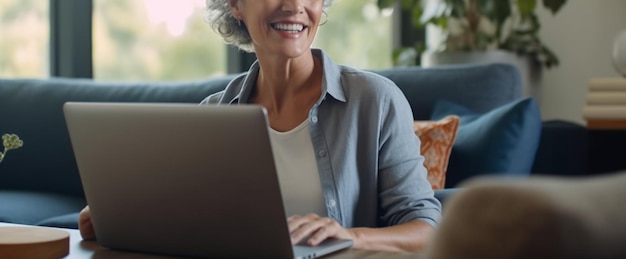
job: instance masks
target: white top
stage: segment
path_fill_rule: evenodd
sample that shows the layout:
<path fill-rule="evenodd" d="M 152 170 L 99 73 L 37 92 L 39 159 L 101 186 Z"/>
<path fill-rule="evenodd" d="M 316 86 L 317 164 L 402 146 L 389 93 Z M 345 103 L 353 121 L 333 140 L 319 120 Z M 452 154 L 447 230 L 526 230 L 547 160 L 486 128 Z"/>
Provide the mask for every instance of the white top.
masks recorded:
<path fill-rule="evenodd" d="M 270 139 L 279 180 L 286 216 L 297 215 L 305 215 L 311 213 L 315 213 L 321 216 L 327 216 L 316 159 L 310 136 L 308 119 L 290 131 L 284 132 L 280 132 L 269 128 Z"/>

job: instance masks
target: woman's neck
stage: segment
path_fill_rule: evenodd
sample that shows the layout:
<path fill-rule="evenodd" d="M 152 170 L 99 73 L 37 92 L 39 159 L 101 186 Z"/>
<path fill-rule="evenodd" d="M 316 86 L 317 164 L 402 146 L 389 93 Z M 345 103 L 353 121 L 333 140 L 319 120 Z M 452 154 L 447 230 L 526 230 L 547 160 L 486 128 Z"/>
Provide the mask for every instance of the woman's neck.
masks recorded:
<path fill-rule="evenodd" d="M 285 102 L 302 100 L 302 96 L 311 96 L 312 92 L 318 93 L 321 88 L 321 82 L 322 72 L 321 63 L 310 51 L 299 57 L 295 58 L 287 58 L 258 55 L 260 69 L 256 83 L 254 99 L 261 102 L 266 105 L 268 110 L 272 109 L 279 110 L 284 106 Z M 318 94 L 315 99 L 320 96 Z"/>
<path fill-rule="evenodd" d="M 294 59 L 289 59 L 267 58 L 262 56 L 258 56 L 260 69 L 257 79 L 255 88 L 252 94 L 251 102 L 264 106 L 267 110 L 270 127 L 278 131 L 284 132 L 292 129 L 306 120 L 311 109 L 319 99 L 321 95 L 323 71 L 321 60 L 315 57 L 310 52 L 298 58 Z"/>
<path fill-rule="evenodd" d="M 297 58 L 288 58 L 265 55 L 258 55 L 260 70 L 257 80 L 257 86 L 263 88 L 267 87 L 276 88 L 289 88 L 287 89 L 275 89 L 278 90 L 297 91 L 297 88 L 304 86 L 304 82 L 306 82 L 313 72 L 315 63 L 312 53 L 308 52 Z"/>

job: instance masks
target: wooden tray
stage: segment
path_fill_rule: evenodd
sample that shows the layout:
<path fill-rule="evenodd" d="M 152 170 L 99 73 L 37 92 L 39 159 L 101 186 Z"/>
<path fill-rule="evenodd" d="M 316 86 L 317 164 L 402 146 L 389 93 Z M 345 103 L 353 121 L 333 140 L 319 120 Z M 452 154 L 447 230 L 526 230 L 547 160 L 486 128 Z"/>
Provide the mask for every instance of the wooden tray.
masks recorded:
<path fill-rule="evenodd" d="M 37 227 L 11 227 L 0 227 L 0 258 L 31 259 L 57 259 L 65 256 L 69 254 L 69 233 L 60 229 Z"/>

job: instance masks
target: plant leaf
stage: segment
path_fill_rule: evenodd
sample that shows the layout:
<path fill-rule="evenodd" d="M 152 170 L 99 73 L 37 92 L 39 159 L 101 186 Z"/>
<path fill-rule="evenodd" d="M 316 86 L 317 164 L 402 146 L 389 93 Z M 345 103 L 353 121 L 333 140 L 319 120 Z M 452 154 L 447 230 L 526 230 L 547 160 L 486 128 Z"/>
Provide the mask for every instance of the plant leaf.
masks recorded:
<path fill-rule="evenodd" d="M 411 10 L 415 8 L 422 8 L 422 4 L 421 1 L 423 0 L 402 0 L 400 5 L 403 10 Z"/>
<path fill-rule="evenodd" d="M 553 13 L 551 14 L 556 14 L 563 6 L 566 2 L 566 0 L 543 0 L 543 6 L 548 9 Z"/>
<path fill-rule="evenodd" d="M 465 17 L 467 12 L 467 7 L 465 1 L 466 0 L 446 0 L 442 2 L 438 1 L 442 3 L 445 2 L 445 5 L 449 7 L 448 8 L 450 11 L 450 16 L 458 18 L 463 17 Z"/>
<path fill-rule="evenodd" d="M 517 0 L 517 4 L 519 11 L 523 18 L 530 16 L 534 11 L 536 7 L 536 0 Z"/>
<path fill-rule="evenodd" d="M 415 48 L 407 47 L 403 47 L 397 49 L 393 51 L 392 57 L 393 63 L 397 66 L 412 66 L 416 65 L 418 54 L 417 50 Z"/>
<path fill-rule="evenodd" d="M 423 27 L 423 25 L 428 23 L 429 20 L 436 19 L 441 14 L 437 14 L 430 9 L 430 7 L 423 8 L 420 4 L 420 6 L 413 7 L 411 11 L 411 16 L 412 22 L 413 27 L 418 28 Z"/>
<path fill-rule="evenodd" d="M 495 0 L 497 1 L 489 0 L 477 0 L 479 11 L 491 20 L 496 22 L 498 27 L 505 22 L 504 21 L 511 15 L 511 6 L 509 1 Z"/>
<path fill-rule="evenodd" d="M 377 0 L 377 4 L 379 8 L 379 9 L 383 9 L 393 7 L 396 1 L 394 0 Z"/>

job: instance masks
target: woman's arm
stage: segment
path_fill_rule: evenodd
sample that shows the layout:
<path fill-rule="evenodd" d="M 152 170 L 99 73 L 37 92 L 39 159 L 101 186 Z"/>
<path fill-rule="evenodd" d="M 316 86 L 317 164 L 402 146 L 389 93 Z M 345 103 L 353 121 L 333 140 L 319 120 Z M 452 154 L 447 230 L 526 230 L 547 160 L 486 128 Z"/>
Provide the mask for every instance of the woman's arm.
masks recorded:
<path fill-rule="evenodd" d="M 357 228 L 345 229 L 337 222 L 329 218 L 312 214 L 304 216 L 293 216 L 288 219 L 289 227 L 292 239 L 292 243 L 297 244 L 309 237 L 305 244 L 314 246 L 329 238 L 350 239 L 353 241 L 353 247 L 359 249 L 383 251 L 404 252 L 416 252 L 420 251 L 428 244 L 434 232 L 433 226 L 423 221 L 416 220 L 393 226 L 381 228 Z"/>
<path fill-rule="evenodd" d="M 383 251 L 406 252 L 418 252 L 423 250 L 430 241 L 434 233 L 434 228 L 429 224 L 423 221 L 416 220 L 393 226 L 381 228 L 354 228 L 349 230 L 353 232 L 355 239 L 355 246 L 362 249 Z"/>
<path fill-rule="evenodd" d="M 430 184 L 427 179 L 427 171 L 423 165 L 424 159 L 420 154 L 420 142 L 413 129 L 413 114 L 410 106 L 404 95 L 394 83 L 385 78 L 373 77 L 368 74 L 363 74 L 363 80 L 354 80 L 355 90 L 349 99 L 355 104 L 354 110 L 373 117 L 363 117 L 364 121 L 348 128 L 346 135 L 369 136 L 357 139 L 359 148 L 366 147 L 370 150 L 376 150 L 376 153 L 366 153 L 368 157 L 361 157 L 351 154 L 345 156 L 357 157 L 358 168 L 348 168 L 349 173 L 358 170 L 363 180 L 375 176 L 376 182 L 351 191 L 365 192 L 360 198 L 366 197 L 371 200 L 369 204 L 377 208 L 376 219 L 382 220 L 375 225 L 368 221 L 354 221 L 355 217 L 371 217 L 375 215 L 360 215 L 353 204 L 347 204 L 343 216 L 349 218 L 343 222 L 349 227 L 353 227 L 355 223 L 370 228 L 342 228 L 339 223 L 327 218 L 316 219 L 310 216 L 294 218 L 289 224 L 294 241 L 301 240 L 310 235 L 309 244 L 317 244 L 328 237 L 353 239 L 355 248 L 378 250 L 413 252 L 423 250 L 433 236 L 434 229 L 441 215 L 441 204 L 435 197 Z M 357 115 L 346 112 L 339 115 L 352 118 Z M 355 105 L 361 102 L 365 102 L 372 105 Z M 352 181 L 359 181 L 352 178 L 343 178 Z M 336 212 L 332 218 L 340 218 Z M 338 171 L 347 169 L 339 166 Z M 338 152 L 345 149 L 337 149 Z"/>

